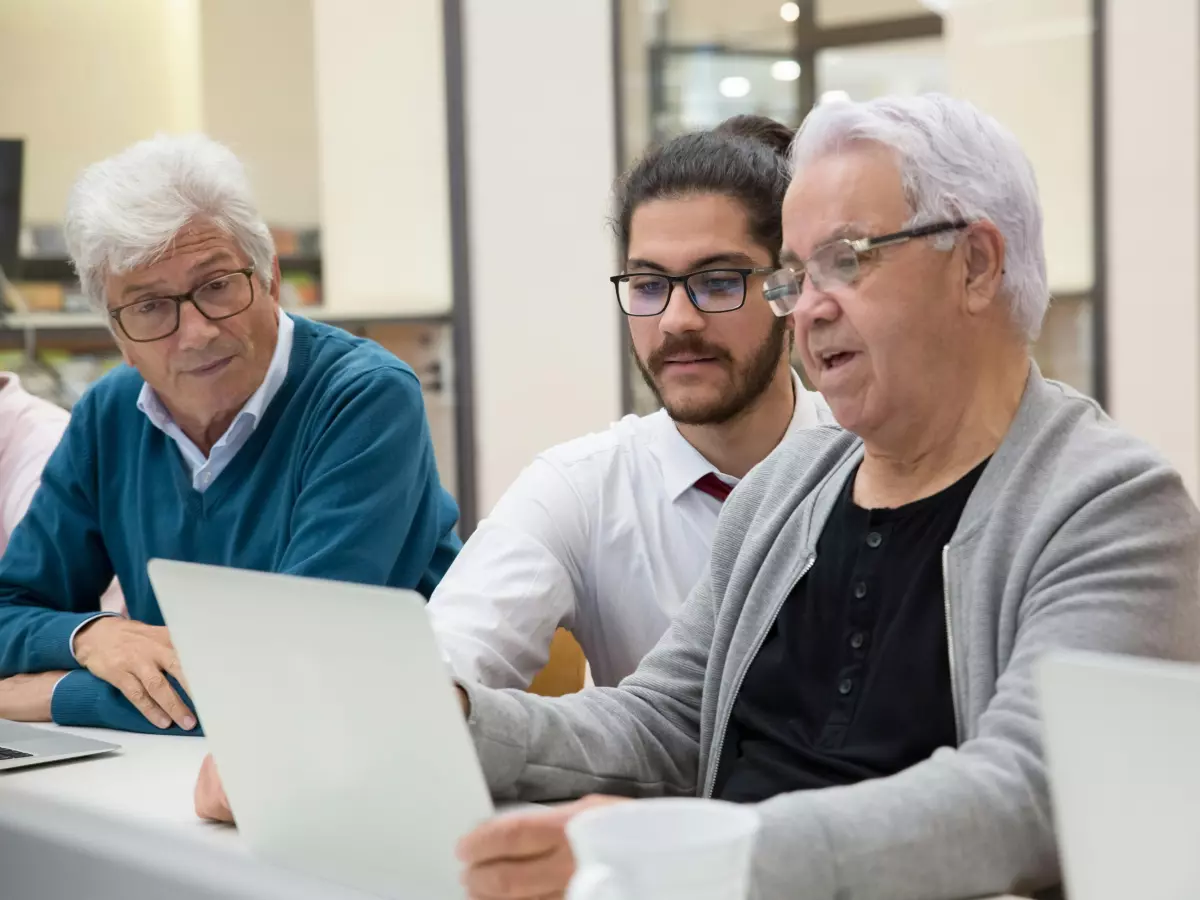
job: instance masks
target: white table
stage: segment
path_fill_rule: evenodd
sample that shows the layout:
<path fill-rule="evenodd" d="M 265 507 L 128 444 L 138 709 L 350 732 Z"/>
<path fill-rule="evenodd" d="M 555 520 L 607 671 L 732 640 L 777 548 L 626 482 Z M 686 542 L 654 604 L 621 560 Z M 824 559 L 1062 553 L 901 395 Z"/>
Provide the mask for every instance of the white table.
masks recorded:
<path fill-rule="evenodd" d="M 60 729 L 122 745 L 122 752 L 102 757 L 0 772 L 0 898 L 18 900 L 65 897 L 86 900 L 325 900 L 365 900 L 364 895 L 287 872 L 251 856 L 234 827 L 198 820 L 193 809 L 193 785 L 206 749 L 203 738 L 143 735 L 92 729 Z"/>
<path fill-rule="evenodd" d="M 194 814 L 192 795 L 196 777 L 206 750 L 203 738 L 143 735 L 74 728 L 65 730 L 122 745 L 116 755 L 0 772 L 0 896 L 17 900 L 48 898 L 144 900 L 251 900 L 361 900 L 362 895 L 288 872 L 252 857 L 234 827 L 200 821 Z"/>

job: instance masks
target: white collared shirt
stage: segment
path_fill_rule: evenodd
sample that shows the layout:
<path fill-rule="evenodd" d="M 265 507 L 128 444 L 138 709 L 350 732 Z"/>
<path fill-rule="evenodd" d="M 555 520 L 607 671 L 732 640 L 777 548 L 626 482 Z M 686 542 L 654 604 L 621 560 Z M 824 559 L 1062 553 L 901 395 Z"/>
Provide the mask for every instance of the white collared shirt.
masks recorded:
<path fill-rule="evenodd" d="M 643 417 L 627 416 L 607 430 L 546 450 L 519 476 L 465 546 L 431 598 L 429 612 L 445 656 L 457 676 L 496 687 L 526 687 L 546 662 L 551 639 L 558 626 L 569 628 L 583 647 L 596 685 L 614 685 L 631 672 L 656 643 L 706 567 L 722 502 L 693 487 L 709 471 L 733 486 L 738 480 L 718 472 L 681 434 L 665 410 Z M 808 393 L 794 376 L 797 401 L 788 432 L 832 421 L 821 396 Z"/>
<path fill-rule="evenodd" d="M 254 431 L 271 401 L 277 393 L 287 376 L 293 339 L 294 323 L 282 309 L 279 313 L 277 343 L 264 380 L 235 417 L 232 423 L 214 445 L 207 457 L 180 428 L 149 384 L 144 384 L 137 400 L 137 406 L 157 428 L 170 437 L 177 445 L 192 474 L 194 490 L 203 493 L 229 464 Z"/>

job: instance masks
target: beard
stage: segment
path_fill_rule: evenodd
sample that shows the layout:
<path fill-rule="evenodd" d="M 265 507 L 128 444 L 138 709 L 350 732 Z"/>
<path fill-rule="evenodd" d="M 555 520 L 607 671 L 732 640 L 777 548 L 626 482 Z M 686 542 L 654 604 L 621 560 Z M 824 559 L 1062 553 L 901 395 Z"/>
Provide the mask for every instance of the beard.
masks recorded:
<path fill-rule="evenodd" d="M 774 377 L 787 340 L 788 330 L 784 318 L 772 322 L 771 332 L 744 362 L 737 364 L 727 350 L 706 342 L 697 334 L 691 332 L 669 337 L 643 362 L 634 352 L 634 359 L 647 386 L 674 421 L 686 425 L 719 425 L 730 421 L 744 412 L 766 391 Z M 712 358 L 730 373 L 729 390 L 714 400 L 707 402 L 685 396 L 670 400 L 665 396 L 657 379 L 661 373 L 667 356 L 683 353 Z"/>

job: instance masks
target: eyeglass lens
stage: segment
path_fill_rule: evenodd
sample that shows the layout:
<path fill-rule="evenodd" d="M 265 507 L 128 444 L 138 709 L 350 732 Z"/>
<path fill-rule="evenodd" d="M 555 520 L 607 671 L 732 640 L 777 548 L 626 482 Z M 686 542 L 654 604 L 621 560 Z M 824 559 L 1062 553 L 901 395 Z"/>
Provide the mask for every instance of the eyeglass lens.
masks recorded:
<path fill-rule="evenodd" d="M 231 317 L 245 310 L 252 303 L 253 293 L 251 276 L 238 272 L 216 278 L 195 289 L 191 296 L 198 309 L 209 319 L 216 320 Z M 120 311 L 120 323 L 132 341 L 146 341 L 160 339 L 174 332 L 179 325 L 180 305 L 173 297 L 150 298 Z"/>
<path fill-rule="evenodd" d="M 810 277 L 817 288 L 852 285 L 859 277 L 859 258 L 849 241 L 839 240 L 818 248 L 811 259 L 805 263 L 801 272 L 797 273 L 790 268 L 782 268 L 771 274 L 764 283 L 764 296 L 776 316 L 783 316 L 792 313 L 798 304 L 805 277 Z"/>
<path fill-rule="evenodd" d="M 696 273 L 688 277 L 686 284 L 689 293 L 697 307 L 704 312 L 720 312 L 734 310 L 741 306 L 745 298 L 745 280 L 742 274 L 736 271 L 714 270 Z M 635 316 L 651 316 L 660 314 L 667 306 L 672 284 L 667 277 L 659 275 L 635 274 L 620 280 L 617 284 L 621 306 L 627 314 Z"/>

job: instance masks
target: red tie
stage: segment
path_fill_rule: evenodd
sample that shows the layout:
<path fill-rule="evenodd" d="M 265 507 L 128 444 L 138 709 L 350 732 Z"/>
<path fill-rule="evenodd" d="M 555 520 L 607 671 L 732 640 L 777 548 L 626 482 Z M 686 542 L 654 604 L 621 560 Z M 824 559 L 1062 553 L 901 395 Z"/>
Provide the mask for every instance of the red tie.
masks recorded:
<path fill-rule="evenodd" d="M 732 491 L 732 487 L 716 476 L 716 474 L 709 472 L 695 482 L 694 486 L 698 489 L 723 503 Z"/>

